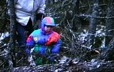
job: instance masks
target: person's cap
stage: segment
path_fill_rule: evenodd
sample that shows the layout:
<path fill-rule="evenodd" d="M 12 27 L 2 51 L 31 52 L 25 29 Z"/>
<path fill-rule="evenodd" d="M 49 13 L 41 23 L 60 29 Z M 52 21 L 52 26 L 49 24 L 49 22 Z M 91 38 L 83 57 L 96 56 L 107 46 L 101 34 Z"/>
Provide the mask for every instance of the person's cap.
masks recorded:
<path fill-rule="evenodd" d="M 46 17 L 42 20 L 42 24 L 44 24 L 46 26 L 51 26 L 55 27 L 56 25 L 54 19 L 51 17 Z"/>

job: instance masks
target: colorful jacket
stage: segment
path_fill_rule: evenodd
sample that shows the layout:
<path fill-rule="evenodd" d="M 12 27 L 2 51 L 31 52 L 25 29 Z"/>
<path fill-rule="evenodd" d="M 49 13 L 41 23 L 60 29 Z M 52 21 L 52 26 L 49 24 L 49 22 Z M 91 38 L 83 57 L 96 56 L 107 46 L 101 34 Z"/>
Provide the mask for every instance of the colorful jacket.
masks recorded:
<path fill-rule="evenodd" d="M 62 43 L 60 39 L 60 35 L 56 32 L 53 31 L 53 32 L 49 34 L 46 34 L 40 29 L 33 31 L 28 38 L 27 41 L 26 45 L 32 48 L 32 47 L 36 47 L 37 45 L 38 49 L 41 49 L 39 50 L 35 50 L 37 51 L 35 52 L 40 51 L 41 55 L 42 54 L 46 53 L 46 51 L 49 47 L 52 53 L 59 53 L 60 49 Z"/>

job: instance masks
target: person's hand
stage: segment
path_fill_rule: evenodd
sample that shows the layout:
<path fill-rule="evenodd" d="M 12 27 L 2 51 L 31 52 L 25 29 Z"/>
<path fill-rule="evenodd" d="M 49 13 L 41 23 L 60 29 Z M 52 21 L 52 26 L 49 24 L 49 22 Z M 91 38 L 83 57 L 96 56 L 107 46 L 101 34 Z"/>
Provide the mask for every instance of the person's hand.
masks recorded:
<path fill-rule="evenodd" d="M 42 20 L 45 16 L 46 15 L 42 13 L 38 13 L 37 15 L 36 13 L 36 20 Z"/>

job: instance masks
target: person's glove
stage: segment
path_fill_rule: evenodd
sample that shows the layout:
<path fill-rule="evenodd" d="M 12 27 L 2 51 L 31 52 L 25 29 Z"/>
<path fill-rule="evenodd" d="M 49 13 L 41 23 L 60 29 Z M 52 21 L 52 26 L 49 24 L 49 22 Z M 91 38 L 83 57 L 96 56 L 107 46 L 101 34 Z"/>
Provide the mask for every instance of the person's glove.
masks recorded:
<path fill-rule="evenodd" d="M 50 35 L 48 42 L 47 41 L 46 46 L 49 46 L 54 44 L 60 39 L 60 35 L 58 33 L 54 32 L 54 33 Z"/>
<path fill-rule="evenodd" d="M 46 15 L 42 13 L 38 13 L 37 15 L 36 13 L 36 20 L 42 20 L 45 16 Z"/>

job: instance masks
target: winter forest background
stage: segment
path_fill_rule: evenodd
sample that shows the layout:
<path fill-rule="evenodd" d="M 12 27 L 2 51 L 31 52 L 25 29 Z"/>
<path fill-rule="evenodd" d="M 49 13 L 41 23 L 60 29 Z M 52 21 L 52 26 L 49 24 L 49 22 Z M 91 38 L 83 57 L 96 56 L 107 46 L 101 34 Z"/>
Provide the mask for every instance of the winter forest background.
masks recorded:
<path fill-rule="evenodd" d="M 38 67 L 34 67 L 40 70 L 42 69 L 43 70 L 39 72 L 42 72 L 48 69 L 49 72 L 59 71 L 63 72 L 67 71 L 74 72 L 84 72 L 82 71 L 89 72 L 102 72 L 100 71 L 107 72 L 112 72 L 114 69 L 114 61 L 113 63 L 114 57 L 114 10 L 114 0 L 47 0 L 46 5 L 47 3 L 46 11 L 46 15 L 54 17 L 57 24 L 59 24 L 57 28 L 55 30 L 61 34 L 63 43 L 59 63 L 63 60 L 66 60 L 61 64 L 63 65 L 59 64 L 52 67 L 50 65 L 42 67 L 41 69 Z M 20 51 L 16 42 L 12 41 L 12 34 L 11 36 L 9 35 L 13 33 L 12 31 L 12 27 L 10 23 L 10 17 L 7 13 L 7 4 L 6 0 L 0 0 L 0 71 L 3 71 L 12 70 L 13 67 L 15 71 L 16 72 L 16 67 L 23 67 L 22 70 L 25 67 L 22 66 L 26 66 L 26 59 L 24 62 L 24 56 L 21 56 L 21 58 L 15 57 L 19 50 Z M 21 69 L 22 68 L 17 68 L 17 70 L 21 70 Z M 13 64 L 11 62 L 12 60 Z M 28 69 L 31 70 L 31 68 Z M 59 65 L 59 69 L 58 67 Z"/>

